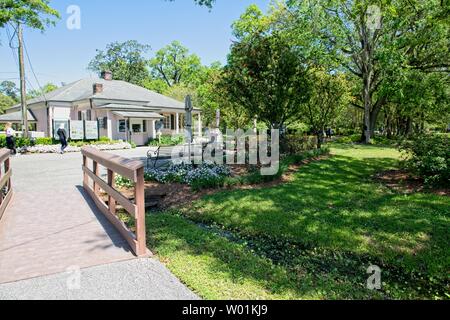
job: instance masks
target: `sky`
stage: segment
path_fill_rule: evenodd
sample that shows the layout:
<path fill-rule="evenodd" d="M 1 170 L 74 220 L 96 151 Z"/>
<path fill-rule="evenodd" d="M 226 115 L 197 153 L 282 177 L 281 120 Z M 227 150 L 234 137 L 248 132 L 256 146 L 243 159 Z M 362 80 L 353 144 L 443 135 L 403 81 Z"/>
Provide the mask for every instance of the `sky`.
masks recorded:
<path fill-rule="evenodd" d="M 212 9 L 195 5 L 193 0 L 176 0 L 172 2 L 167 0 L 51 0 L 50 5 L 61 13 L 61 20 L 54 26 L 49 26 L 44 33 L 26 28 L 24 32 L 24 37 L 27 49 L 37 80 L 33 75 L 26 56 L 26 71 L 29 89 L 37 89 L 41 85 L 51 82 L 59 86 L 63 83 L 69 83 L 82 78 L 97 76 L 86 69 L 87 65 L 96 53 L 96 49 L 104 49 L 108 43 L 117 41 L 136 40 L 141 43 L 150 45 L 152 49 L 148 55 L 148 59 L 158 50 L 175 40 L 179 41 L 191 51 L 201 57 L 203 64 L 209 64 L 215 61 L 225 62 L 232 41 L 231 24 L 236 21 L 249 5 L 256 4 L 265 11 L 269 7 L 270 0 L 218 0 Z M 18 67 L 8 40 L 6 29 L 0 29 L 0 81 L 7 80 L 18 82 Z M 66 11 L 73 4 L 80 8 L 81 28 L 72 30 L 67 27 L 67 21 L 72 14 Z"/>

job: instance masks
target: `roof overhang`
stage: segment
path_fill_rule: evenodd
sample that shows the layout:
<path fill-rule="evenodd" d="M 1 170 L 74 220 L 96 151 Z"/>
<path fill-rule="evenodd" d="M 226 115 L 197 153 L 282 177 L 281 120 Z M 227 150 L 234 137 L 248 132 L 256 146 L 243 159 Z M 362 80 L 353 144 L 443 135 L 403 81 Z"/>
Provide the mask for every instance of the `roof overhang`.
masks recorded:
<path fill-rule="evenodd" d="M 22 112 L 20 111 L 17 112 L 9 113 L 1 115 L 0 116 L 0 123 L 9 123 L 7 122 L 16 123 L 22 123 L 23 121 Z M 37 121 L 33 114 L 33 113 L 28 110 L 28 121 L 31 122 L 35 122 Z"/>
<path fill-rule="evenodd" d="M 113 114 L 123 118 L 127 118 L 144 119 L 158 120 L 163 118 L 163 116 L 159 114 L 152 112 L 143 112 L 145 111 L 137 112 L 115 111 L 113 111 Z"/>

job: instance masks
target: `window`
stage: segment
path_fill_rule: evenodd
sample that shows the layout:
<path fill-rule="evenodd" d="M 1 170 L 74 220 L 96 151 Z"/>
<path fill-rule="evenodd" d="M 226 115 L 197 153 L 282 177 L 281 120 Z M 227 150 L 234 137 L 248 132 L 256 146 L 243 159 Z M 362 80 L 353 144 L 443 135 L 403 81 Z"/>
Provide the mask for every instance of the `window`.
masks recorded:
<path fill-rule="evenodd" d="M 78 111 L 78 119 L 79 121 L 83 120 L 82 113 L 81 111 Z"/>
<path fill-rule="evenodd" d="M 145 134 L 147 131 L 147 121 L 145 120 L 143 120 L 143 130 L 142 130 Z"/>
<path fill-rule="evenodd" d="M 163 124 L 164 122 L 164 129 L 170 129 L 171 127 L 171 115 L 164 115 Z"/>
<path fill-rule="evenodd" d="M 142 127 L 141 124 L 132 124 L 132 132 L 135 133 L 139 133 L 143 132 L 141 130 Z"/>
<path fill-rule="evenodd" d="M 119 120 L 118 125 L 118 131 L 121 133 L 125 133 L 126 131 L 126 126 L 127 128 L 126 121 L 127 120 Z"/>
<path fill-rule="evenodd" d="M 87 114 L 86 115 L 87 121 L 91 121 L 92 119 L 92 114 L 91 110 L 87 110 Z"/>

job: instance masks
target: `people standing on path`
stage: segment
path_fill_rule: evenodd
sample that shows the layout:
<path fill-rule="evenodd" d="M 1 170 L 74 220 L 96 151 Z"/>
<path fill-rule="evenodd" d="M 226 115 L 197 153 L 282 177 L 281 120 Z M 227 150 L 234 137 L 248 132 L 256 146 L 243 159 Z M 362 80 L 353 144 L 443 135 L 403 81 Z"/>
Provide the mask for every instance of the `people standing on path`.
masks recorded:
<path fill-rule="evenodd" d="M 12 123 L 7 123 L 6 126 L 6 141 L 7 147 L 11 152 L 14 155 L 18 154 L 17 153 L 15 141 L 15 135 L 16 135 L 15 131 L 12 127 Z"/>
<path fill-rule="evenodd" d="M 64 154 L 64 152 L 68 145 L 67 138 L 67 132 L 66 132 L 64 124 L 61 124 L 57 132 L 57 134 L 59 138 L 61 145 L 61 154 Z"/>

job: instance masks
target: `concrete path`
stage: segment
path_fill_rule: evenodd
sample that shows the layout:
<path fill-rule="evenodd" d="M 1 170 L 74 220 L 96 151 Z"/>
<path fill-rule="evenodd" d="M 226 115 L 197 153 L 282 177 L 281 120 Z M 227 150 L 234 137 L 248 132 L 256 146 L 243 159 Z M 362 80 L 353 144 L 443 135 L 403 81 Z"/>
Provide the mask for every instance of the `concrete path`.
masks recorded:
<path fill-rule="evenodd" d="M 122 300 L 198 300 L 197 296 L 190 291 L 161 264 L 153 259 L 136 259 L 127 261 L 80 270 L 71 270 L 65 273 L 7 284 L 0 285 L 0 300 Z"/>
<path fill-rule="evenodd" d="M 14 196 L 0 223 L 0 284 L 61 273 L 75 269 L 80 269 L 122 261 L 136 259 L 127 243 L 97 209 L 92 201 L 83 190 L 81 168 L 82 158 L 80 152 L 66 155 L 49 154 L 20 156 L 12 158 Z M 136 149 L 113 152 L 124 156 L 139 158 L 146 154 L 144 149 Z M 163 277 L 160 282 L 154 283 L 156 287 L 165 286 Z M 172 286 L 168 281 L 167 286 Z"/>

